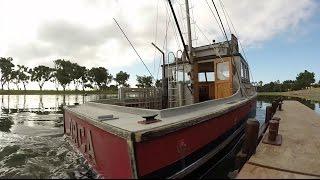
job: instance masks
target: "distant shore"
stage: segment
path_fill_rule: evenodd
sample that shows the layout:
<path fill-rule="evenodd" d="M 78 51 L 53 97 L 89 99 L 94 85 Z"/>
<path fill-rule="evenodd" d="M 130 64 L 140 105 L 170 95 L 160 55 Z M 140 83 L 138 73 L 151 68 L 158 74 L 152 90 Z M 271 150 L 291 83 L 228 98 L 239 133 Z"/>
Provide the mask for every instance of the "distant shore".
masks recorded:
<path fill-rule="evenodd" d="M 312 89 L 308 89 L 296 91 L 280 92 L 258 92 L 258 95 L 261 96 L 281 96 L 296 97 L 305 99 L 315 101 L 320 102 L 320 88 L 310 88 Z"/>
<path fill-rule="evenodd" d="M 105 90 L 104 91 L 98 90 L 83 91 L 81 90 L 68 90 L 64 91 L 60 90 L 59 91 L 55 90 L 42 90 L 44 91 L 36 90 L 0 90 L 0 95 L 42 95 L 51 95 L 76 94 L 117 94 L 117 91 Z"/>

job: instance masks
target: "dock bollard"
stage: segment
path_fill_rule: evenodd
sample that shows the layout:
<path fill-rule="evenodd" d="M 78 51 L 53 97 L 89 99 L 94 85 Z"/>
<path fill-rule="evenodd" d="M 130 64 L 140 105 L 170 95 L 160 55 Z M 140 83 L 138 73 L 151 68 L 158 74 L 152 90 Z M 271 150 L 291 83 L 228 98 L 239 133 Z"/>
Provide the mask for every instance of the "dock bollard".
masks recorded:
<path fill-rule="evenodd" d="M 262 142 L 268 144 L 275 145 L 279 145 L 277 146 L 281 145 L 282 141 L 282 136 L 278 134 L 279 128 L 279 124 L 280 118 L 278 118 L 270 120 L 269 125 L 269 131 L 265 136 Z"/>
<path fill-rule="evenodd" d="M 275 141 L 278 134 L 279 125 L 279 121 L 273 120 L 272 119 L 269 123 L 269 130 L 268 139 L 271 141 Z"/>
<path fill-rule="evenodd" d="M 277 109 L 278 103 L 275 99 L 275 101 L 273 101 L 271 107 L 272 105 L 272 112 L 274 115 Z"/>
<path fill-rule="evenodd" d="M 257 142 L 259 131 L 260 124 L 259 123 L 256 119 L 251 118 L 247 120 L 245 136 L 244 145 L 242 149 L 242 152 L 248 155 L 254 154 L 256 150 Z"/>
<path fill-rule="evenodd" d="M 279 111 L 282 111 L 282 106 L 283 102 L 281 100 L 279 103 L 279 107 L 278 105 L 279 109 L 278 107 Z"/>
<path fill-rule="evenodd" d="M 271 118 L 273 119 L 271 120 L 275 120 L 279 122 L 281 119 L 280 117 L 275 116 Z"/>
<path fill-rule="evenodd" d="M 266 109 L 265 122 L 266 124 L 271 120 L 273 112 L 272 111 L 272 107 L 271 106 L 267 106 Z"/>

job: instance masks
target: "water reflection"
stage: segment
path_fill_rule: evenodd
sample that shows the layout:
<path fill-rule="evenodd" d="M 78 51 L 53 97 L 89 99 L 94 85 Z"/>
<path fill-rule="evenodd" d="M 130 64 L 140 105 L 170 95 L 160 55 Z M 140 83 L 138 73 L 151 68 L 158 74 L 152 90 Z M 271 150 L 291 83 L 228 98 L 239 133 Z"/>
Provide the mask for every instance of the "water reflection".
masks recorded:
<path fill-rule="evenodd" d="M 295 97 L 279 96 L 258 96 L 257 100 L 260 101 L 267 102 L 265 103 L 270 103 L 276 99 L 280 97 L 284 98 L 284 100 L 294 100 L 298 101 L 313 110 L 320 114 L 320 102 L 317 102 L 309 100 L 299 98 Z"/>

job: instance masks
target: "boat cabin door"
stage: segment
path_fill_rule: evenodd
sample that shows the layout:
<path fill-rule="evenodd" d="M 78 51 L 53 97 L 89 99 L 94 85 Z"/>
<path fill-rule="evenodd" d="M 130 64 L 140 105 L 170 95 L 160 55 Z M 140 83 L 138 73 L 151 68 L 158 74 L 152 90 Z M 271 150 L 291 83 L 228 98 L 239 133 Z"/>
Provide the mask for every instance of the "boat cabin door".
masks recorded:
<path fill-rule="evenodd" d="M 215 79 L 215 99 L 223 98 L 228 97 L 232 95 L 232 69 L 231 58 L 224 58 L 221 60 L 215 61 L 214 63 Z"/>

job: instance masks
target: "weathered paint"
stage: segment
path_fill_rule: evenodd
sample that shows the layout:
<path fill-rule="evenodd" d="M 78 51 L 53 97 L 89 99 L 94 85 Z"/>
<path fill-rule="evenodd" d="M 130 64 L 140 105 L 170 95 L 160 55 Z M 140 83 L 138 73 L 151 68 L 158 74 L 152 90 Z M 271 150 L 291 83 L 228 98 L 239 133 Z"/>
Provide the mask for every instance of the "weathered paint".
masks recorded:
<path fill-rule="evenodd" d="M 239 122 L 239 121 L 248 116 L 253 109 L 255 109 L 256 101 L 252 100 L 246 104 L 235 109 L 223 115 L 201 123 L 190 127 L 185 128 L 180 130 L 151 140 L 145 141 L 140 142 L 135 144 L 136 148 L 136 154 L 137 164 L 139 176 L 143 176 L 153 172 L 159 169 L 167 166 L 181 159 L 204 146 L 217 138 Z"/>
<path fill-rule="evenodd" d="M 132 170 L 131 162 L 127 140 L 119 137 L 90 124 L 76 116 L 76 115 L 66 110 L 64 114 L 64 126 L 66 135 L 71 136 L 73 142 L 76 146 L 83 154 L 96 171 L 104 178 L 130 178 L 134 177 Z"/>

